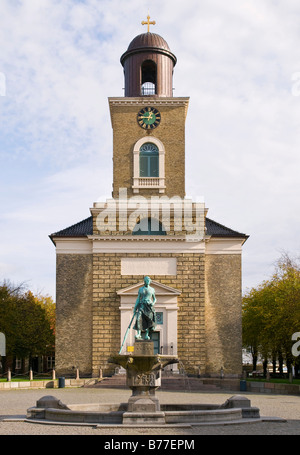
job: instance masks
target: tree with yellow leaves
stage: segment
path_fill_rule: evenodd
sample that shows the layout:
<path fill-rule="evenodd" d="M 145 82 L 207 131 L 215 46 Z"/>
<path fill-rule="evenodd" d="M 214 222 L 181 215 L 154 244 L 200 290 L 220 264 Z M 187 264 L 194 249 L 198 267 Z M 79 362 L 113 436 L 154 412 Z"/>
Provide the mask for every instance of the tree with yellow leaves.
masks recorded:
<path fill-rule="evenodd" d="M 6 337 L 6 357 L 29 358 L 30 364 L 32 357 L 46 355 L 54 351 L 55 336 L 54 332 L 55 326 L 55 305 L 50 297 L 46 297 L 39 295 L 35 296 L 31 291 L 25 291 L 22 286 L 15 287 L 10 283 L 5 282 L 0 287 L 0 332 L 4 333 Z"/>

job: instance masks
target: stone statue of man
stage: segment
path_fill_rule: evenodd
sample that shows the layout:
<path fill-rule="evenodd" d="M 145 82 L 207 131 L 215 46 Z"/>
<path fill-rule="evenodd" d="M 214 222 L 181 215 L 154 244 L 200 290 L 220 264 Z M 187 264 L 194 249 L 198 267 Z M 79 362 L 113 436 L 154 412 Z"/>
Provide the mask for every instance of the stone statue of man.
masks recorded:
<path fill-rule="evenodd" d="M 144 286 L 139 289 L 138 295 L 134 309 L 134 314 L 136 311 L 136 319 L 135 324 L 133 328 L 137 331 L 135 338 L 138 339 L 142 339 L 142 332 L 145 332 L 145 340 L 150 340 L 149 334 L 155 330 L 156 324 L 156 315 L 155 311 L 154 306 L 156 302 L 155 291 L 150 285 L 151 281 L 150 277 L 146 276 L 144 279 Z"/>

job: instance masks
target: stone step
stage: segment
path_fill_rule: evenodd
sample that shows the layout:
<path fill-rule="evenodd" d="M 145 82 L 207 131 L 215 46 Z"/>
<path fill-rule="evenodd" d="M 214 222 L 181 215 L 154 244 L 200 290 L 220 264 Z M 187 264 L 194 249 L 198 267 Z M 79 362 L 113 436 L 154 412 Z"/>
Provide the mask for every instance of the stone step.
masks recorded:
<path fill-rule="evenodd" d="M 162 378 L 161 389 L 164 390 L 183 390 L 187 391 L 208 390 L 217 390 L 221 389 L 217 386 L 212 384 L 206 384 L 199 378 L 177 377 L 166 377 Z"/>
<path fill-rule="evenodd" d="M 178 377 L 174 376 L 170 377 L 162 376 L 160 389 L 163 390 L 193 391 L 202 390 L 207 390 L 216 391 L 221 389 L 217 385 L 211 384 L 206 384 L 199 378 L 189 378 L 180 376 Z M 118 374 L 111 377 L 104 377 L 101 381 L 90 387 L 113 388 L 127 388 L 126 381 L 126 374 Z"/>
<path fill-rule="evenodd" d="M 96 383 L 93 387 L 110 388 L 127 388 L 126 381 L 126 375 L 124 374 L 120 374 L 109 377 L 105 377 L 100 381 Z"/>

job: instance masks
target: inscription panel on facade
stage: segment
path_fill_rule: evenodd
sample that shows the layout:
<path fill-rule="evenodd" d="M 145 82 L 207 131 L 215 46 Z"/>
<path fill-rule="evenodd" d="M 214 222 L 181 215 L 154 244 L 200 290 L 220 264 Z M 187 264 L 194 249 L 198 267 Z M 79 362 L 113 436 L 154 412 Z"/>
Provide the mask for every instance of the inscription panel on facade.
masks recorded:
<path fill-rule="evenodd" d="M 177 258 L 121 258 L 121 274 L 124 275 L 161 275 L 166 276 L 170 275 L 175 276 L 177 275 Z"/>

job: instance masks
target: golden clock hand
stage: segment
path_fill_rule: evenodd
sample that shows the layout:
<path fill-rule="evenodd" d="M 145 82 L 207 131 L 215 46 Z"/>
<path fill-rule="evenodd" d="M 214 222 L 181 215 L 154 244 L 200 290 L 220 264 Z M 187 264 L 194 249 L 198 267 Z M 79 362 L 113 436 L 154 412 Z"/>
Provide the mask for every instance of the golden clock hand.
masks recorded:
<path fill-rule="evenodd" d="M 153 116 L 153 113 L 149 112 L 149 115 L 147 116 L 142 117 L 149 121 L 152 120 Z"/>

